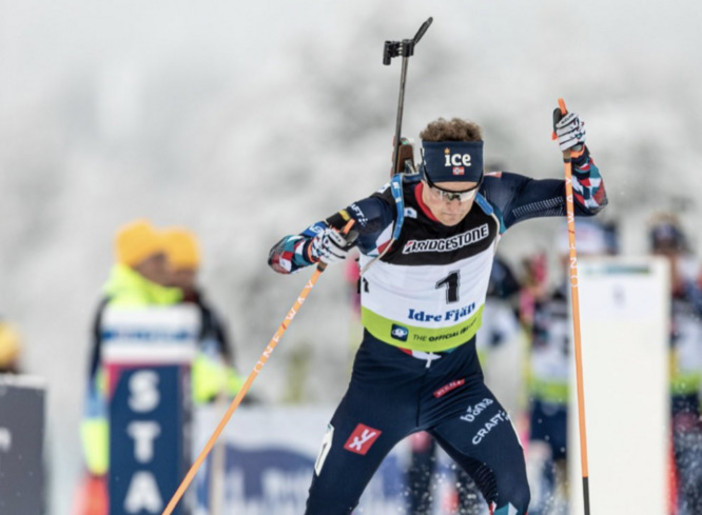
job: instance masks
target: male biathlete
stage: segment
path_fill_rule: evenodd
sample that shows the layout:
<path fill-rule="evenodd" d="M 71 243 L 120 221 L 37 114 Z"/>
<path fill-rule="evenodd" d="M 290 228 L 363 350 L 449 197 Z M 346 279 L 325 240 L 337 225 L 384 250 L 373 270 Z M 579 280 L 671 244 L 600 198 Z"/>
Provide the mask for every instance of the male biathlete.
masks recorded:
<path fill-rule="evenodd" d="M 377 192 L 316 223 L 299 234 L 286 236 L 271 249 L 268 263 L 276 271 L 287 274 L 318 262 L 329 263 L 343 260 L 352 245 L 360 250 L 363 340 L 356 355 L 349 387 L 329 424 L 316 464 L 305 513 L 330 515 L 351 513 L 380 462 L 399 440 L 417 431 L 428 431 L 444 449 L 476 482 L 494 515 L 526 514 L 530 498 L 523 451 L 508 415 L 485 384 L 476 353 L 475 334 L 479 328 L 495 250 L 501 235 L 511 226 L 528 218 L 565 215 L 566 205 L 564 180 L 536 180 L 509 172 L 483 173 L 483 139 L 479 125 L 460 119 L 439 119 L 429 124 L 421 133 L 422 151 L 419 177 L 397 176 Z M 577 114 L 569 113 L 554 126 L 562 152 L 571 149 L 576 216 L 590 216 L 598 212 L 607 202 L 601 177 L 585 146 L 585 129 Z M 342 232 L 351 222 L 355 240 Z"/>

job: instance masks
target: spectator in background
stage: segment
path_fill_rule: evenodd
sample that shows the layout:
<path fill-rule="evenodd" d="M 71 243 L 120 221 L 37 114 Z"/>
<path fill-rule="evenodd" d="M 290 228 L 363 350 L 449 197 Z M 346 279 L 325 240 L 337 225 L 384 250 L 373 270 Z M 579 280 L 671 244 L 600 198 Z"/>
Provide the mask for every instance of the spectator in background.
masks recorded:
<path fill-rule="evenodd" d="M 199 308 L 201 319 L 201 327 L 199 337 L 199 349 L 192 368 L 193 399 L 197 403 L 212 402 L 221 392 L 233 398 L 245 382 L 233 366 L 234 360 L 233 350 L 223 323 L 215 311 L 205 299 L 201 288 L 198 284 L 198 276 L 201 260 L 201 254 L 196 237 L 190 230 L 180 227 L 166 229 L 163 236 L 168 264 L 168 274 L 167 284 L 182 291 L 182 302 L 192 303 Z"/>
<path fill-rule="evenodd" d="M 477 346 L 479 358 L 484 366 L 488 359 L 489 350 L 498 346 L 513 338 L 519 332 L 518 318 L 517 297 L 521 287 L 517 278 L 508 263 L 496 254 L 492 267 L 488 286 L 485 313 L 485 319 L 481 328 L 478 332 Z"/>
<path fill-rule="evenodd" d="M 88 477 L 79 496 L 79 513 L 95 515 L 107 513 L 106 488 L 104 478 L 109 466 L 109 440 L 106 397 L 106 387 L 101 358 L 102 345 L 101 328 L 103 311 L 107 305 L 135 308 L 145 308 L 151 306 L 164 306 L 176 304 L 182 299 L 181 289 L 168 287 L 169 274 L 163 235 L 146 220 L 140 219 L 120 227 L 115 236 L 115 263 L 103 288 L 103 297 L 98 306 L 92 329 L 91 349 L 84 415 L 81 425 L 81 436 Z"/>
<path fill-rule="evenodd" d="M 559 253 L 562 274 L 556 288 L 551 288 L 540 282 L 546 279 L 544 264 L 539 255 L 529 267 L 531 277 L 526 281 L 530 294 L 522 297 L 532 299 L 534 303 L 525 310 L 529 315 L 522 318 L 528 321 L 531 332 L 529 383 L 530 402 L 529 443 L 527 454 L 527 468 L 532 494 L 532 501 L 529 511 L 530 515 L 541 515 L 555 513 L 568 513 L 567 502 L 567 425 L 570 375 L 571 367 L 570 356 L 572 323 L 569 316 L 569 297 L 567 271 L 569 246 L 567 233 L 564 229 L 559 233 L 556 244 Z M 615 250 L 611 229 L 591 219 L 576 221 L 576 246 L 579 257 L 612 254 Z"/>
<path fill-rule="evenodd" d="M 678 515 L 702 514 L 702 426 L 700 420 L 700 388 L 702 384 L 702 291 L 697 281 L 697 264 L 692 255 L 688 240 L 677 218 L 670 214 L 662 213 L 655 216 L 650 224 L 649 237 L 651 254 L 665 257 L 670 261 L 672 308 L 670 347 L 670 366 L 673 452 Z"/>
<path fill-rule="evenodd" d="M 10 323 L 5 321 L 0 318 L 0 374 L 20 374 L 19 359 L 22 347 L 20 335 L 16 328 Z"/>

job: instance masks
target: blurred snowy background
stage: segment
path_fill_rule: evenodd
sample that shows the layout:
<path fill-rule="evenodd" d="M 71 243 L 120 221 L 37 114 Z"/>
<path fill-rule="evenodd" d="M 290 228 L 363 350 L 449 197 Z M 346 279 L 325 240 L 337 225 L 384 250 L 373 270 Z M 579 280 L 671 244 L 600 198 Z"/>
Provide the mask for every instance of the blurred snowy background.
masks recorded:
<path fill-rule="evenodd" d="M 481 0 L 320 2 L 310 0 L 224 3 L 53 0 L 0 1 L 0 314 L 19 325 L 25 340 L 24 369 L 47 378 L 50 388 L 49 431 L 54 482 L 51 513 L 68 514 L 72 484 L 80 468 L 78 429 L 90 323 L 112 260 L 112 238 L 117 226 L 142 215 L 159 225 L 187 225 L 200 235 L 205 257 L 202 281 L 231 326 L 242 371 L 248 372 L 309 274 L 282 278 L 266 267 L 267 251 L 278 239 L 377 189 L 388 177 L 401 62 L 382 66 L 383 41 L 411 37 L 428 16 L 435 20 L 409 63 L 403 134 L 414 139 L 427 122 L 440 116 L 470 118 L 484 126 L 487 160 L 503 162 L 506 169 L 548 178 L 562 174 L 559 150 L 550 139 L 552 110 L 559 96 L 586 121 L 590 148 L 606 180 L 610 201 L 605 218 L 619 221 L 624 253 L 645 253 L 645 220 L 656 209 L 676 209 L 697 243 L 700 239 L 698 192 L 702 159 L 699 140 L 702 112 L 700 57 L 702 6 L 690 0 L 676 2 L 620 0 L 506 2 Z M 348 297 L 340 267 L 326 274 L 251 391 L 262 401 L 279 402 L 285 398 L 289 363 L 295 353 L 312 352 L 305 398 L 332 403 L 343 394 L 350 355 Z M 516 227 L 502 241 L 502 252 L 514 263 L 523 254 L 551 246 L 559 222 L 543 221 Z"/>

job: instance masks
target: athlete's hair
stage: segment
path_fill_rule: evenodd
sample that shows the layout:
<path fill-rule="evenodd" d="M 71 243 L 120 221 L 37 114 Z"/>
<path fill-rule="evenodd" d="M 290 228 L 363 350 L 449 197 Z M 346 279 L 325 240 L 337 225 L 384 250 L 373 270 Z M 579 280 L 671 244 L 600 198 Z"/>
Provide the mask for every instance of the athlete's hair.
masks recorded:
<path fill-rule="evenodd" d="M 457 118 L 446 120 L 443 117 L 429 123 L 425 129 L 420 134 L 421 140 L 433 142 L 444 141 L 482 141 L 482 133 L 481 129 L 476 123 Z"/>

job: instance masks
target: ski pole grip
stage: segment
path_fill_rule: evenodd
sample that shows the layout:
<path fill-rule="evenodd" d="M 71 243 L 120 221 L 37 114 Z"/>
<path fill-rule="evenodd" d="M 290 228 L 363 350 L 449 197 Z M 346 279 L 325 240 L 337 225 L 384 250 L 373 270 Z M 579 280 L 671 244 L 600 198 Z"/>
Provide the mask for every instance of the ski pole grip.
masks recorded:
<path fill-rule="evenodd" d="M 348 249 L 354 243 L 358 236 L 358 232 L 351 230 L 355 222 L 355 219 L 350 219 L 341 230 L 342 235 L 346 236 L 346 240 L 348 244 Z M 317 270 L 322 272 L 327 268 L 327 263 L 319 261 L 317 265 Z"/>
<path fill-rule="evenodd" d="M 554 129 L 552 133 L 551 139 L 556 141 L 557 137 L 555 130 L 555 126 L 567 113 L 567 111 L 564 100 L 560 97 L 558 100 L 558 108 L 554 109 L 553 116 L 553 127 Z"/>
<path fill-rule="evenodd" d="M 556 125 L 567 113 L 567 109 L 563 98 L 558 98 L 558 108 L 554 109 L 553 116 L 553 122 L 554 130 L 552 134 L 552 140 L 556 140 L 557 136 L 555 130 Z M 564 151 L 563 152 L 563 159 L 565 163 L 570 163 L 571 157 L 571 150 L 569 149 Z"/>

